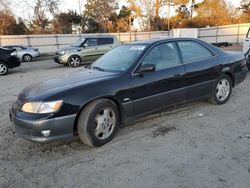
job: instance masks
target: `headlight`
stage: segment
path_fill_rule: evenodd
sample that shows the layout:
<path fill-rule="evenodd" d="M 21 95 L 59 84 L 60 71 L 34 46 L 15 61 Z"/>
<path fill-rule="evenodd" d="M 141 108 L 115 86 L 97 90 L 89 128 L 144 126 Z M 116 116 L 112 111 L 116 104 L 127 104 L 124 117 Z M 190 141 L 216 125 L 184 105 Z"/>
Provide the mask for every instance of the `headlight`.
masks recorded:
<path fill-rule="evenodd" d="M 17 56 L 17 52 L 13 52 L 9 55 L 13 56 Z"/>
<path fill-rule="evenodd" d="M 62 50 L 64 51 L 60 51 L 59 54 L 60 55 L 64 55 L 69 51 L 67 50 Z"/>
<path fill-rule="evenodd" d="M 44 114 L 49 113 L 53 113 L 59 110 L 61 107 L 63 103 L 63 101 L 61 100 L 57 101 L 49 102 L 31 102 L 25 103 L 22 107 L 22 111 L 24 112 L 31 113 Z"/>

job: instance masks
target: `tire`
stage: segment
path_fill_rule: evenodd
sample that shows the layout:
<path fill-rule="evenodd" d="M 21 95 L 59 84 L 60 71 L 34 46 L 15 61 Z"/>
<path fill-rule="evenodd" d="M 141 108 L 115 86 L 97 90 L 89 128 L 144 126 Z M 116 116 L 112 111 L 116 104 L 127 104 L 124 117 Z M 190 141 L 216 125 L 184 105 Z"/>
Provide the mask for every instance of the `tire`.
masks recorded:
<path fill-rule="evenodd" d="M 221 75 L 223 76 L 220 76 L 213 89 L 211 99 L 209 100 L 212 104 L 221 105 L 226 103 L 229 99 L 231 95 L 232 91 L 232 81 L 230 77 L 226 75 Z"/>
<path fill-rule="evenodd" d="M 120 119 L 118 110 L 117 106 L 113 101 L 106 99 L 100 99 L 95 101 L 94 101 L 87 105 L 82 111 L 78 119 L 77 126 L 77 130 L 80 138 L 83 143 L 90 146 L 95 147 L 101 146 L 107 143 L 112 140 L 116 133 L 120 125 Z"/>
<path fill-rule="evenodd" d="M 74 67 L 79 67 L 81 64 L 81 58 L 79 56 L 75 55 L 71 56 L 70 56 L 68 60 L 68 65 L 71 67 L 76 68 Z"/>
<path fill-rule="evenodd" d="M 23 54 L 22 61 L 24 62 L 28 62 L 32 61 L 32 56 L 29 54 L 25 54 L 24 56 Z"/>
<path fill-rule="evenodd" d="M 2 76 L 8 74 L 9 69 L 7 65 L 7 64 L 0 62 L 0 76 Z"/>

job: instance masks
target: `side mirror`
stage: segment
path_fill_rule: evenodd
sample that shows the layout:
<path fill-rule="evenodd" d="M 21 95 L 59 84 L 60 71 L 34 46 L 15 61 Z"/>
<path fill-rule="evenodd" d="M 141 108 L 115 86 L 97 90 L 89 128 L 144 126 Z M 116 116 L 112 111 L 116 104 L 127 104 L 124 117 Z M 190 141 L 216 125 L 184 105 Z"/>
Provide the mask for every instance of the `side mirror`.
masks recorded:
<path fill-rule="evenodd" d="M 85 42 L 85 44 L 83 44 L 83 48 L 86 48 L 88 46 Z"/>
<path fill-rule="evenodd" d="M 155 66 L 152 64 L 147 64 L 143 65 L 139 68 L 138 73 L 153 72 L 155 71 Z"/>

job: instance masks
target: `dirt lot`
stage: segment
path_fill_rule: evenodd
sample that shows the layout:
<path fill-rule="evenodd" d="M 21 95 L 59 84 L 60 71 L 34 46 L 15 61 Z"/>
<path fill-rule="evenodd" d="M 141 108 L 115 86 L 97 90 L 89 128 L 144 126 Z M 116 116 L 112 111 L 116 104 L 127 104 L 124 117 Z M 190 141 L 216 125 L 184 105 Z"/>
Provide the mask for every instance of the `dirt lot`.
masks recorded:
<path fill-rule="evenodd" d="M 91 148 L 84 145 L 77 138 L 71 141 L 48 144 L 35 144 L 17 137 L 10 125 L 8 114 L 8 109 L 23 87 L 31 83 L 48 77 L 78 71 L 84 68 L 75 69 L 67 68 L 53 63 L 48 60 L 24 64 L 22 67 L 12 70 L 8 76 L 0 77 L 0 183 L 0 187 L 87 187 L 150 187 L 209 188 L 213 187 L 224 188 L 250 188 L 250 112 L 250 77 L 242 84 L 235 88 L 231 99 L 228 103 L 222 106 L 211 105 L 205 101 L 200 101 L 168 111 L 146 117 L 121 129 L 112 142 L 100 148 Z"/>

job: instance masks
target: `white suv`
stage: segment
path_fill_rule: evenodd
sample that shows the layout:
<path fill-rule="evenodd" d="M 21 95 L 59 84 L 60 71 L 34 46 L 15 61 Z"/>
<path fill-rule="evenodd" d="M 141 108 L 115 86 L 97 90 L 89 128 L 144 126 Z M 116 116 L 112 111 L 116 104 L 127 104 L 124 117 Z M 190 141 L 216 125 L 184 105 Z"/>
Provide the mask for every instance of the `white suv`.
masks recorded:
<path fill-rule="evenodd" d="M 245 41 L 244 39 L 243 49 L 243 53 L 247 55 L 246 56 L 248 61 L 248 67 L 250 70 L 250 27 L 247 33 Z"/>

